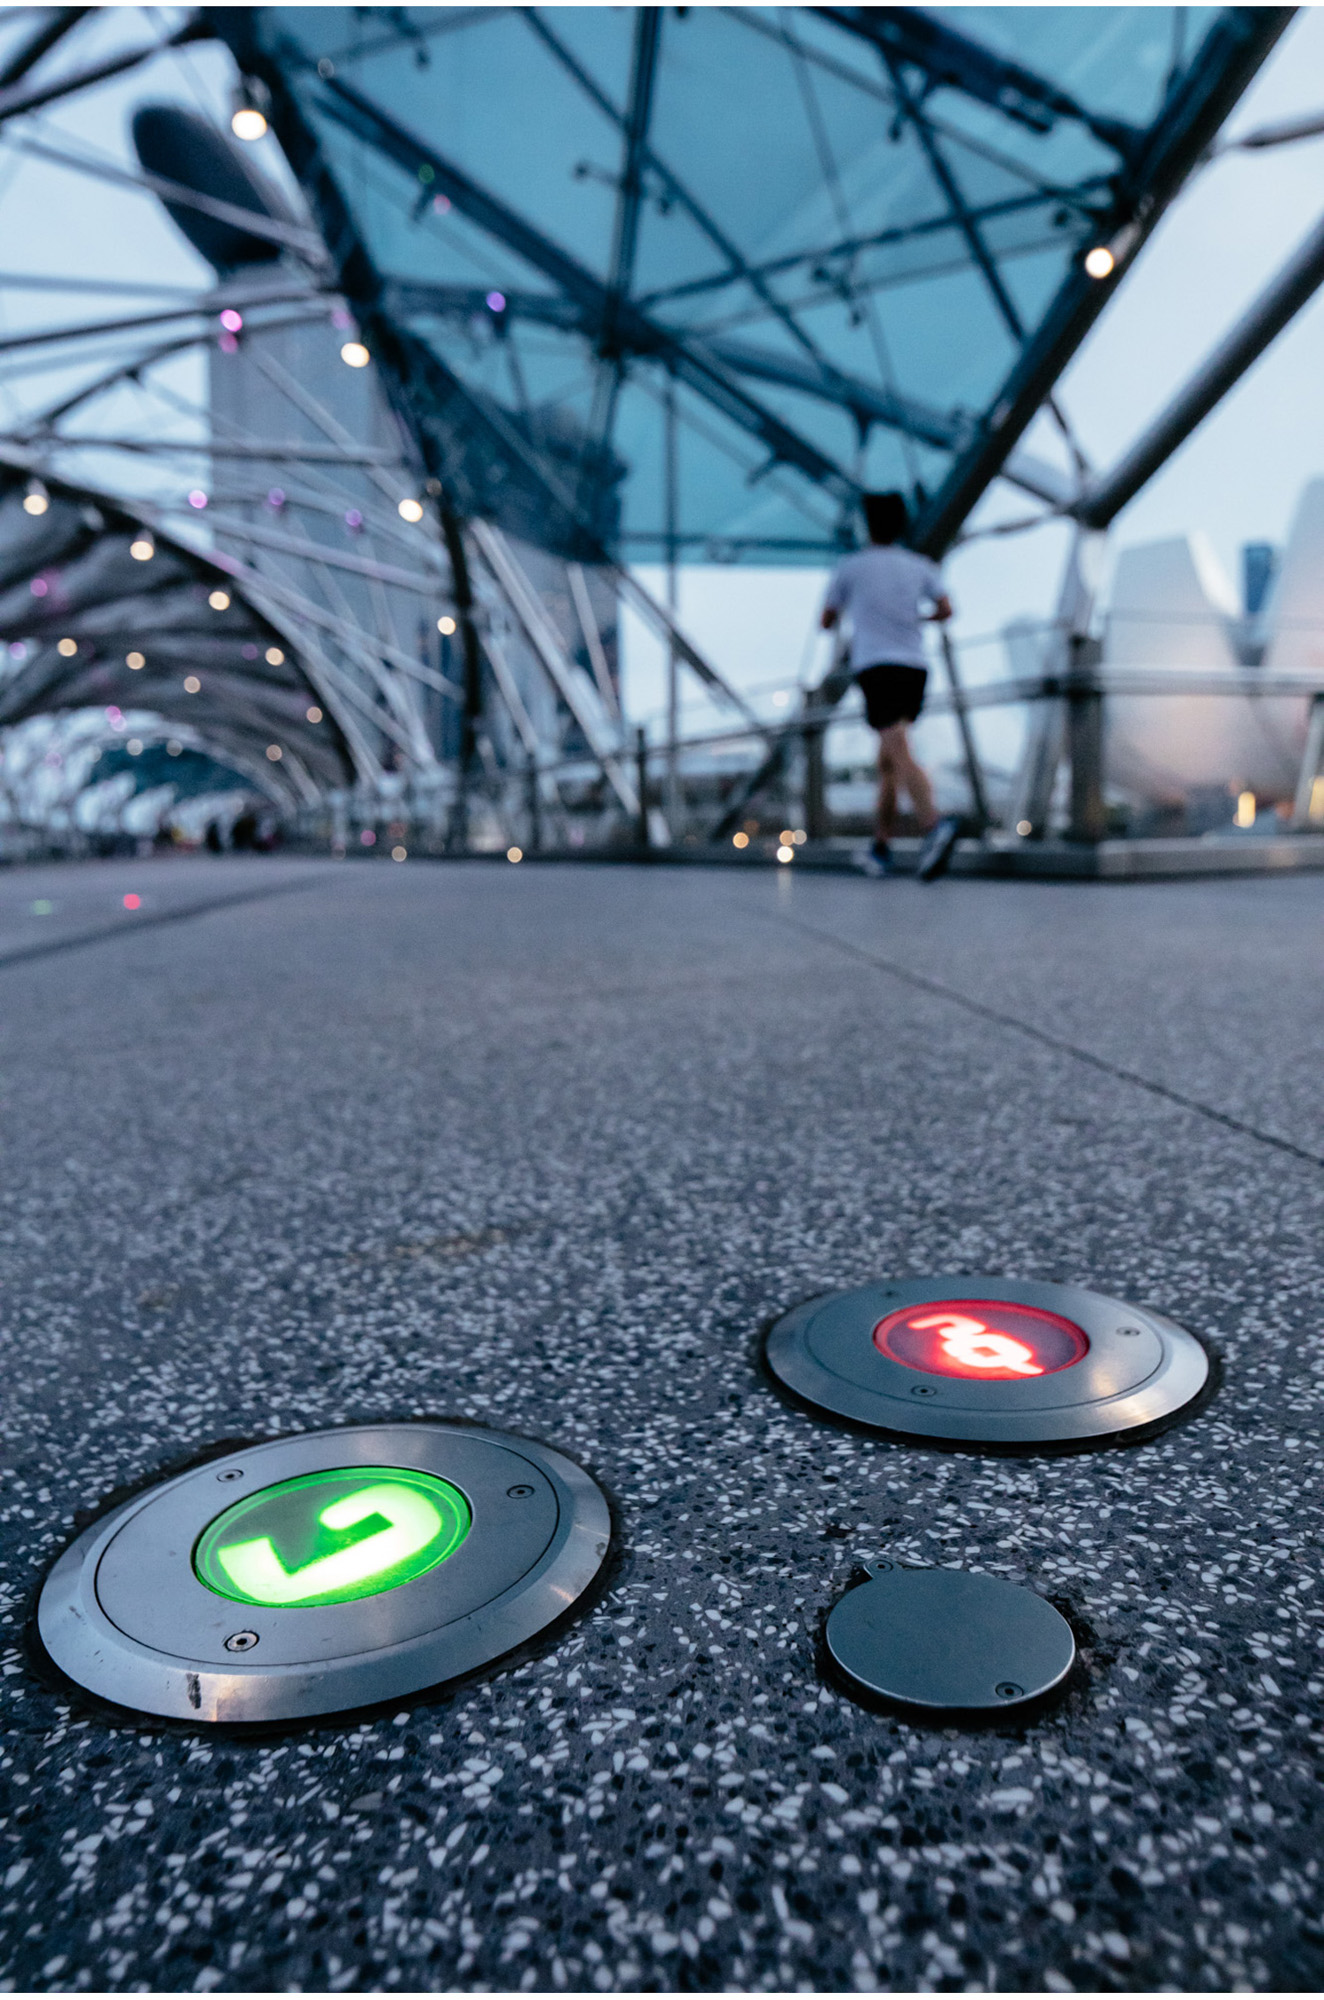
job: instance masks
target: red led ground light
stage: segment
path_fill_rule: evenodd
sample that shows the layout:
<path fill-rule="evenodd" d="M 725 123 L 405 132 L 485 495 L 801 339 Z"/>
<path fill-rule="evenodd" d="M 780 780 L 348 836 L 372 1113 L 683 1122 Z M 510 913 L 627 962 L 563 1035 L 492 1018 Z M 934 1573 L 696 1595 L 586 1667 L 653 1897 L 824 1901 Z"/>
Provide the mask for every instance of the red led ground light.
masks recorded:
<path fill-rule="evenodd" d="M 1089 1350 L 1088 1336 L 1073 1322 L 1048 1310 L 1000 1301 L 957 1299 L 923 1302 L 890 1313 L 875 1326 L 872 1339 L 880 1352 L 905 1366 L 933 1375 L 992 1382 L 1024 1381 L 1074 1366 Z"/>

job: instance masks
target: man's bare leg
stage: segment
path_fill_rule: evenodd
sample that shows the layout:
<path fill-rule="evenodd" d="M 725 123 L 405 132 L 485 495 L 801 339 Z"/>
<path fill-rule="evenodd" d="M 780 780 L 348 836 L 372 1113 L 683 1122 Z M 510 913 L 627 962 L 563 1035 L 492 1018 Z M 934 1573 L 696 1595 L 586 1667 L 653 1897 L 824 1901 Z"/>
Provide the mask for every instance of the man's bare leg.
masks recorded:
<path fill-rule="evenodd" d="M 895 762 L 889 740 L 895 732 L 889 729 L 880 732 L 877 764 L 878 780 L 875 819 L 875 842 L 885 847 L 890 841 L 895 823 L 897 803 L 897 778 Z"/>
<path fill-rule="evenodd" d="M 880 839 L 889 840 L 895 820 L 898 789 L 904 789 L 923 833 L 929 831 L 937 819 L 931 787 L 927 775 L 915 759 L 909 745 L 907 723 L 899 722 L 880 732 L 878 826 Z"/>

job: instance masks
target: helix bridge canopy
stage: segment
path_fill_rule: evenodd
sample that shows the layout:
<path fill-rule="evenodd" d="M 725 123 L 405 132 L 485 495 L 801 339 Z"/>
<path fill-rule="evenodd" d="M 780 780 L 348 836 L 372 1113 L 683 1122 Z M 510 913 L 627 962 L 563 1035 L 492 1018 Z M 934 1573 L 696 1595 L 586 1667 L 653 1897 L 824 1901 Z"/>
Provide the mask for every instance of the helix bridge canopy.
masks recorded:
<path fill-rule="evenodd" d="M 154 736 L 213 756 L 292 812 L 348 787 L 391 796 L 420 785 L 468 839 L 446 784 L 533 770 L 542 807 L 560 809 L 564 765 L 585 759 L 612 812 L 640 807 L 616 660 L 616 608 L 628 600 L 741 732 L 758 718 L 641 586 L 641 564 L 823 565 L 859 538 L 861 491 L 900 487 L 913 502 L 913 541 L 941 556 L 989 496 L 1014 490 L 1030 521 L 1087 512 L 1093 477 L 1057 391 L 1059 379 L 1290 19 L 1290 8 L 452 7 L 147 9 L 127 27 L 98 10 L 15 8 L 0 22 L 0 123 L 29 151 L 161 201 L 213 274 L 191 297 L 142 282 L 147 311 L 126 309 L 127 270 L 98 318 L 5 339 L 10 350 L 66 340 L 86 356 L 86 383 L 15 422 L 0 454 L 0 728 L 100 707 L 122 735 L 127 702 L 158 717 Z M 139 435 L 113 438 L 98 421 L 108 395 L 156 395 L 160 366 L 191 347 L 205 353 L 206 393 L 182 435 L 177 400 Z M 131 155 L 117 164 L 42 117 L 148 64 L 128 120 Z M 164 72 L 206 42 L 228 51 L 229 101 L 199 111 L 192 77 L 160 101 Z M 91 475 L 80 450 L 99 441 L 162 474 L 152 504 Z M 232 109 L 273 133 L 290 171 L 281 184 L 227 125 Z"/>
<path fill-rule="evenodd" d="M 920 540 L 941 551 L 999 471 L 1048 506 L 1068 499 L 1080 469 L 1064 417 L 1055 453 L 1036 459 L 1016 447 L 1125 268 L 1281 31 L 1286 9 L 1055 8 L 262 8 L 211 13 L 243 69 L 269 90 L 274 126 L 305 187 L 342 282 L 409 383 L 413 415 L 463 474 L 464 502 L 576 544 L 606 543 L 626 558 L 819 563 L 855 537 L 859 488 L 899 487 L 921 496 Z M 1102 279 L 1084 268 L 1090 251 L 1107 252 Z"/>
<path fill-rule="evenodd" d="M 153 716 L 143 746 L 205 744 L 230 769 L 283 809 L 305 805 L 353 778 L 352 756 L 333 717 L 318 706 L 325 698 L 301 662 L 297 630 L 275 626 L 239 591 L 226 570 L 155 528 L 104 492 L 33 478 L 26 464 L 0 454 L 0 640 L 5 641 L 5 671 L 0 680 L 0 729 L 45 715 L 101 708 L 117 735 L 125 717 L 141 711 Z M 157 762 L 149 755 L 134 768 L 144 787 Z M 177 787 L 186 763 L 165 767 Z"/>

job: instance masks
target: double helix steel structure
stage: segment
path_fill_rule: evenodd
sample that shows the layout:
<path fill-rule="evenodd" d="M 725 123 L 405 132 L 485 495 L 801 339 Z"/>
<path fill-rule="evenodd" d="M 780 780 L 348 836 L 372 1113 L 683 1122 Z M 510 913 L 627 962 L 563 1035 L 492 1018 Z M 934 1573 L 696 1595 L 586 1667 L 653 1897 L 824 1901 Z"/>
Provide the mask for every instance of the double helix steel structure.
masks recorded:
<path fill-rule="evenodd" d="M 913 8 L 15 8 L 0 28 L 0 141 L 16 159 L 103 181 L 167 209 L 201 281 L 166 288 L 149 273 L 67 274 L 84 315 L 0 335 L 12 411 L 0 449 L 0 728 L 55 715 L 81 716 L 78 756 L 65 744 L 65 804 L 126 732 L 245 784 L 286 817 L 353 839 L 355 824 L 400 818 L 449 851 L 524 841 L 667 839 L 676 794 L 656 782 L 621 698 L 617 622 L 627 605 L 661 640 L 675 681 L 689 675 L 753 751 L 744 799 L 777 771 L 786 743 L 676 622 L 673 593 L 645 590 L 638 566 L 824 564 L 855 542 L 861 491 L 896 486 L 912 498 L 915 546 L 941 557 L 998 482 L 1017 490 L 1035 520 L 1063 514 L 1095 534 L 1228 386 L 1224 375 L 1110 476 L 1096 476 L 1054 391 L 1060 377 L 1289 22 L 1291 8 L 962 9 L 959 17 Z M 111 90 L 124 100 L 128 141 L 117 158 L 83 136 L 70 110 Z M 1319 247 L 1278 315 L 1279 326 L 1319 281 Z M 1051 457 L 1024 444 L 1041 413 L 1057 433 Z"/>

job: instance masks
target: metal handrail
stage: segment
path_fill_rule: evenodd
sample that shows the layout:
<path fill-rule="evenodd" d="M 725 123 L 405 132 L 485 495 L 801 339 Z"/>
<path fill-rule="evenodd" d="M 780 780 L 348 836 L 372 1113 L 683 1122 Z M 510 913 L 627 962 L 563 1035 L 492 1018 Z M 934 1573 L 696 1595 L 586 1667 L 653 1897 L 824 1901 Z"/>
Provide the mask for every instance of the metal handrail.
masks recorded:
<path fill-rule="evenodd" d="M 936 690 L 925 700 L 924 715 L 957 714 L 958 705 L 966 710 L 1091 694 L 1119 696 L 1274 697 L 1324 697 L 1324 675 L 1263 674 L 1259 669 L 1094 669 L 1084 673 L 1012 677 L 995 682 L 964 686 L 958 699 L 950 690 Z M 784 721 L 734 727 L 678 739 L 678 751 L 755 741 L 766 742 L 793 737 L 825 724 L 862 721 L 862 717 L 833 705 L 807 705 Z M 537 767 L 541 773 L 576 769 L 592 761 L 588 754 Z M 665 744 L 646 745 L 647 755 L 662 754 Z"/>

